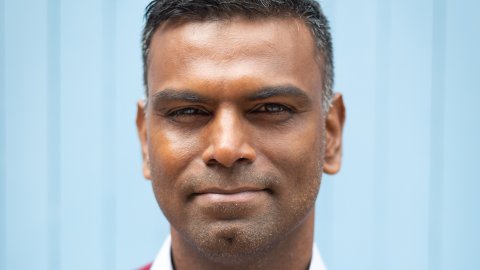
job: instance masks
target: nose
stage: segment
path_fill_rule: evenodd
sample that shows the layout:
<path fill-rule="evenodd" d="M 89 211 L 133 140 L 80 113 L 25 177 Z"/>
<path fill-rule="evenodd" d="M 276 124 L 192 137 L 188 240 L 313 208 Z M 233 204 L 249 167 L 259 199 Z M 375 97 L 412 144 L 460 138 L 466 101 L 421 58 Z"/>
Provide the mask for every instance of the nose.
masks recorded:
<path fill-rule="evenodd" d="M 223 109 L 219 109 L 212 120 L 207 131 L 208 132 L 207 136 L 209 141 L 209 145 L 203 153 L 202 158 L 206 165 L 211 165 L 218 164 L 224 167 L 232 167 L 238 162 L 245 162 L 252 163 L 256 158 L 256 153 L 254 148 L 249 144 L 248 140 L 249 136 L 246 124 L 242 119 L 242 116 L 232 108 L 227 108 Z"/>

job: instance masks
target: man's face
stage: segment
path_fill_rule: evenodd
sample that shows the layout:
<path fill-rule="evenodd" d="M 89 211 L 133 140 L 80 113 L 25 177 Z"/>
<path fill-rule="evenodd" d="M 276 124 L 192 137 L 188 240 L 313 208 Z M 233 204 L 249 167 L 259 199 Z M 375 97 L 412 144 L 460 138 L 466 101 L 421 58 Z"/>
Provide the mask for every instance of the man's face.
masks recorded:
<path fill-rule="evenodd" d="M 264 250 L 279 242 L 313 215 L 314 203 L 319 189 L 325 149 L 325 116 L 321 107 L 322 99 L 323 72 L 317 58 L 313 38 L 306 25 L 301 21 L 293 19 L 275 19 L 251 20 L 237 18 L 227 21 L 194 22 L 164 26 L 157 30 L 152 39 L 148 71 L 149 100 L 143 116 L 142 105 L 137 119 L 144 157 L 144 176 L 151 179 L 155 195 L 160 207 L 172 226 L 185 240 L 207 255 L 246 255 Z"/>

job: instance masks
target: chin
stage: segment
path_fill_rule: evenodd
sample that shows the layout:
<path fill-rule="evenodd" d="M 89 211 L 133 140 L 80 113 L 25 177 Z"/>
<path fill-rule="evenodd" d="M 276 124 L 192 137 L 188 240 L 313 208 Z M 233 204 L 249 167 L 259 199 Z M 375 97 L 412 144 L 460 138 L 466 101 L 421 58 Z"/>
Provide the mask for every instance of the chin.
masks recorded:
<path fill-rule="evenodd" d="M 198 226 L 188 234 L 192 237 L 188 241 L 201 253 L 213 261 L 225 264 L 235 264 L 235 262 L 243 263 L 261 258 L 263 254 L 271 249 L 279 240 L 279 236 L 285 234 L 279 233 L 279 229 L 273 222 L 269 224 L 261 223 L 250 223 L 243 221 L 223 221 L 212 224 Z"/>

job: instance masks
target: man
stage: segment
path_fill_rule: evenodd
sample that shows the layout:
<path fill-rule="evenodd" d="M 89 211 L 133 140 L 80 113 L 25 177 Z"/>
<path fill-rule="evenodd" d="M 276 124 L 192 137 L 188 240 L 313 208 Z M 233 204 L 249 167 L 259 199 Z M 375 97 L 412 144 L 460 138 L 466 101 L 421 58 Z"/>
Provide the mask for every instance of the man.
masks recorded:
<path fill-rule="evenodd" d="M 171 235 L 152 264 L 144 269 L 160 269 L 325 269 L 313 241 L 314 219 L 314 206 L 320 185 L 322 171 L 331 175 L 339 171 L 341 160 L 341 138 L 345 114 L 341 94 L 332 94 L 333 68 L 331 41 L 328 24 L 317 3 L 311 0 L 156 0 L 147 7 L 143 44 L 144 74 L 147 100 L 138 104 L 137 125 L 142 148 L 144 177 L 151 181 L 158 204 L 171 225 Z"/>

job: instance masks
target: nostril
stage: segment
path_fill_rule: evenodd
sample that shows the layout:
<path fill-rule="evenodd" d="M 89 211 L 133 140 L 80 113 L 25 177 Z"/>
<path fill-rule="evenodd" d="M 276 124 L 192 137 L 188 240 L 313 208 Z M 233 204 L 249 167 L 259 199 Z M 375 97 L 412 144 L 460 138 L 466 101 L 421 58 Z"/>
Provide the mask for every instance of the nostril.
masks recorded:
<path fill-rule="evenodd" d="M 206 163 L 207 166 L 214 166 L 220 163 L 217 162 L 219 161 L 217 161 L 214 159 L 209 159 Z"/>
<path fill-rule="evenodd" d="M 251 163 L 255 160 L 256 156 L 255 151 L 250 145 L 245 143 L 237 146 L 232 146 L 235 144 L 221 144 L 217 143 L 215 144 L 211 144 L 202 154 L 202 159 L 204 163 L 208 166 L 213 166 L 220 165 L 224 167 L 230 167 L 237 163 Z"/>
<path fill-rule="evenodd" d="M 238 159 L 238 161 L 243 162 L 249 162 L 251 161 L 247 158 L 242 157 Z"/>
<path fill-rule="evenodd" d="M 225 160 L 217 158 L 211 158 L 207 160 L 206 165 L 209 166 L 215 166 L 230 167 L 234 165 L 234 164 L 245 163 L 250 163 L 254 161 L 248 158 L 242 157 L 235 160 L 231 159 L 232 160 Z"/>

